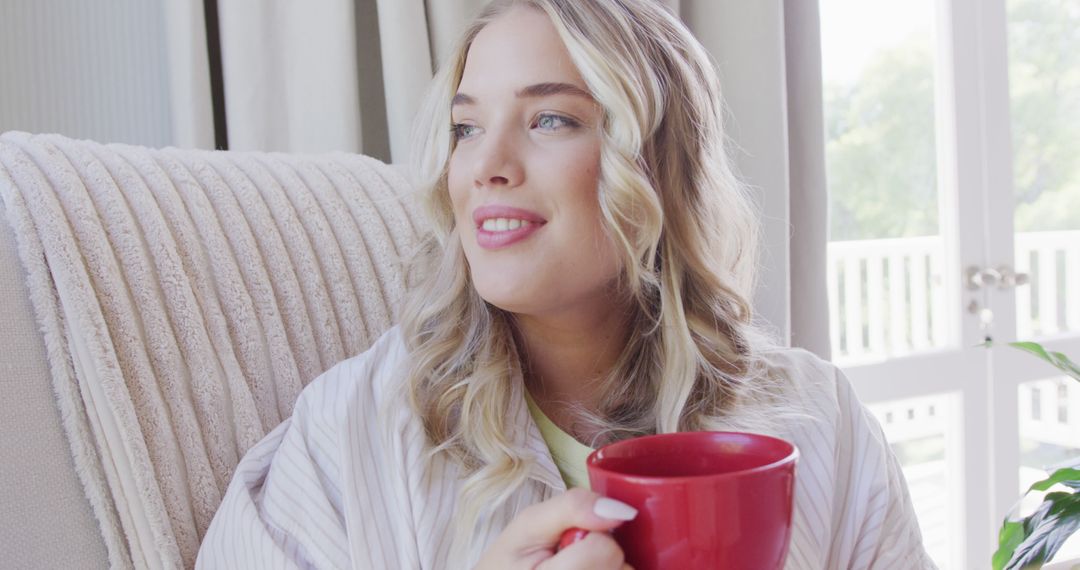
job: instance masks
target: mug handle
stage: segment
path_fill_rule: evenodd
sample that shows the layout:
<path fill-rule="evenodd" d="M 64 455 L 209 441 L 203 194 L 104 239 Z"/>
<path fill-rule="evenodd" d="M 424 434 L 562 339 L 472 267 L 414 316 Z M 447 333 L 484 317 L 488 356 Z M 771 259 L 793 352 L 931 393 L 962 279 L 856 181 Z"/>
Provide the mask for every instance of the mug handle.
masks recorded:
<path fill-rule="evenodd" d="M 589 531 L 574 527 L 563 532 L 557 545 L 555 551 L 558 552 L 576 542 L 586 537 L 589 533 Z"/>

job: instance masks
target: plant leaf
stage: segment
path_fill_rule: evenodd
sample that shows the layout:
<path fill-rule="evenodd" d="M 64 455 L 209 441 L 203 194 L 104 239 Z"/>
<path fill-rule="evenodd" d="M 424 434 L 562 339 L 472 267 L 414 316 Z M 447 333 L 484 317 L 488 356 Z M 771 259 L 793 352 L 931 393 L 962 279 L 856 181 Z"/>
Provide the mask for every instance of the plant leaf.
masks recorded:
<path fill-rule="evenodd" d="M 1009 343 L 1009 345 L 1032 354 L 1050 364 L 1072 378 L 1080 381 L 1080 366 L 1073 362 L 1063 353 L 1048 351 L 1041 345 L 1037 343 L 1028 341 L 1016 342 Z"/>
<path fill-rule="evenodd" d="M 1045 349 L 1038 343 L 1027 341 L 1022 341 L 1018 342 L 1009 343 L 1009 345 L 1024 351 L 1031 353 L 1049 363 L 1054 364 L 1053 360 Z"/>
<path fill-rule="evenodd" d="M 1015 551 L 1030 535 L 1033 530 L 1043 519 L 1052 505 L 1047 502 L 1042 502 L 1034 513 L 1024 518 L 1010 520 L 1007 516 L 999 533 L 999 549 L 994 555 L 992 560 L 995 570 L 1002 570 L 1009 567 L 1010 562 L 1014 557 Z M 1019 506 L 1018 502 L 1013 511 Z"/>
<path fill-rule="evenodd" d="M 1025 540 L 1029 537 L 1048 515 L 1053 504 L 1050 502 L 1044 500 L 1039 506 L 1033 514 L 1019 521 L 1023 524 L 1025 531 Z"/>
<path fill-rule="evenodd" d="M 1045 491 L 1056 484 L 1061 483 L 1073 488 L 1080 483 L 1080 468 L 1062 468 L 1055 471 L 1047 478 L 1034 483 L 1029 487 L 1029 491 Z"/>
<path fill-rule="evenodd" d="M 1004 568 L 1008 570 L 1016 570 L 1040 565 L 1052 559 L 1062 545 L 1080 526 L 1080 493 L 1055 492 L 1048 494 L 1036 514 L 1023 522 L 1028 535 L 1014 550 L 1013 555 Z"/>
<path fill-rule="evenodd" d="M 1080 365 L 1071 361 L 1063 353 L 1053 353 L 1058 355 L 1066 369 L 1066 373 L 1073 378 L 1080 381 Z"/>
<path fill-rule="evenodd" d="M 992 570 L 1003 570 L 1005 565 L 1012 559 L 1015 549 L 1028 537 L 1022 522 L 1005 520 L 999 534 L 999 549 L 993 554 L 992 561 Z"/>
<path fill-rule="evenodd" d="M 1048 352 L 1055 360 L 1057 367 L 1074 379 L 1080 380 L 1080 366 L 1073 362 L 1064 354 L 1060 352 Z"/>

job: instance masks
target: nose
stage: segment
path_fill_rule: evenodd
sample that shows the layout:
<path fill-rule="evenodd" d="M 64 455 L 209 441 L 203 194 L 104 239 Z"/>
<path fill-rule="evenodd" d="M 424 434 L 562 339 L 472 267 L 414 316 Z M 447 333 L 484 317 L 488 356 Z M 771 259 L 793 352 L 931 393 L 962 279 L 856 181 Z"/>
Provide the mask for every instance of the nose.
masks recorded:
<path fill-rule="evenodd" d="M 523 182 L 524 172 L 520 152 L 520 143 L 516 141 L 511 133 L 507 133 L 504 129 L 496 130 L 492 129 L 485 134 L 484 139 L 476 150 L 474 169 L 474 185 L 478 188 L 487 187 L 497 189 L 510 189 L 518 186 Z"/>

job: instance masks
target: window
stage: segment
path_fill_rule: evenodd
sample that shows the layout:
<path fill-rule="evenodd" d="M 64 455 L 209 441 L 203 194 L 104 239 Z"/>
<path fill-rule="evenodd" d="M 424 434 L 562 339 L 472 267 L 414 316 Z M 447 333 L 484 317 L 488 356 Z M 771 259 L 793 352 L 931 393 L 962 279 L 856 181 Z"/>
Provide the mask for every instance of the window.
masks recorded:
<path fill-rule="evenodd" d="M 930 555 L 942 569 L 984 567 L 996 546 L 996 530 L 1026 484 L 1046 476 L 1046 468 L 1080 453 L 1080 399 L 1030 362 L 1002 344 L 1012 340 L 1036 340 L 1068 355 L 1080 355 L 1080 33 L 1080 0 L 820 0 L 826 176 L 829 187 L 830 232 L 827 261 L 830 333 L 834 360 L 844 369 L 863 401 L 882 414 L 886 434 L 902 463 Z M 1013 270 L 1028 275 L 1028 286 L 1010 278 Z M 1080 555 L 1080 549 L 1064 550 L 1061 561 Z M 998 346 L 988 350 L 984 342 L 992 338 Z M 988 276 L 981 283 L 964 276 Z M 1000 397 L 1006 388 L 1016 397 Z"/>
<path fill-rule="evenodd" d="M 938 173 L 935 133 L 935 2 L 931 0 L 900 2 L 889 0 L 821 0 L 822 50 L 830 222 L 827 271 L 834 359 L 842 363 L 900 355 L 943 346 L 951 342 L 945 322 L 942 249 L 938 218 Z"/>

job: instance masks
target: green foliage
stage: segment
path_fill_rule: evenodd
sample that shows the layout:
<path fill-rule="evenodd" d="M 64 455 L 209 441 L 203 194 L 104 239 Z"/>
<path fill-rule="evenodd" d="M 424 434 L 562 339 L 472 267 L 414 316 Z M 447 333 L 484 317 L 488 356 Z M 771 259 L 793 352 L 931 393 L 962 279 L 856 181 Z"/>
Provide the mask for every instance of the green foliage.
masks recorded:
<path fill-rule="evenodd" d="M 828 86 L 825 94 L 827 142 L 826 156 L 831 206 L 831 240 L 890 238 L 933 234 L 937 232 L 937 221 L 933 62 L 926 39 L 914 38 L 909 42 L 878 54 L 851 88 Z"/>
<path fill-rule="evenodd" d="M 1042 502 L 1033 514 L 1023 518 L 1014 519 L 1018 506 L 1007 516 L 999 533 L 999 547 L 992 557 L 993 570 L 1007 570 L 1037 568 L 1051 559 L 1064 543 L 1080 526 L 1080 469 L 1074 466 L 1058 469 L 1044 479 L 1033 484 L 1025 494 L 1035 491 L 1044 492 L 1059 484 L 1070 490 L 1047 493 Z M 1063 353 L 1046 350 L 1042 345 L 1032 342 L 1013 342 L 1011 346 L 1032 354 L 1050 364 L 1070 377 L 1080 381 L 1080 368 Z"/>
<path fill-rule="evenodd" d="M 1016 231 L 1080 229 L 1080 92 L 1080 5 L 1074 0 L 1009 0 L 1009 63 L 1014 177 L 1017 206 Z"/>
<path fill-rule="evenodd" d="M 930 38 L 914 37 L 876 55 L 851 85 L 825 85 L 826 157 L 830 204 L 830 240 L 898 238 L 938 233 L 938 202 L 934 94 L 934 59 Z M 1075 0 L 1008 0 L 1011 123 L 1018 231 L 1080 229 L 1080 3 Z"/>
<path fill-rule="evenodd" d="M 1030 516 L 1017 520 L 1006 519 L 999 534 L 999 548 L 993 555 L 992 564 L 993 570 L 1005 570 L 1037 568 L 1051 559 L 1064 543 L 1080 526 L 1080 469 L 1064 468 L 1056 471 L 1049 477 L 1032 485 L 1029 491 L 1045 491 L 1056 484 L 1063 484 L 1071 490 L 1048 493 L 1036 511 Z"/>

